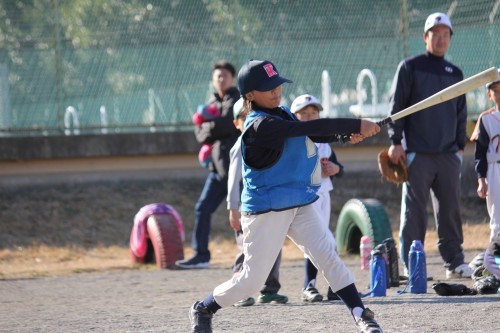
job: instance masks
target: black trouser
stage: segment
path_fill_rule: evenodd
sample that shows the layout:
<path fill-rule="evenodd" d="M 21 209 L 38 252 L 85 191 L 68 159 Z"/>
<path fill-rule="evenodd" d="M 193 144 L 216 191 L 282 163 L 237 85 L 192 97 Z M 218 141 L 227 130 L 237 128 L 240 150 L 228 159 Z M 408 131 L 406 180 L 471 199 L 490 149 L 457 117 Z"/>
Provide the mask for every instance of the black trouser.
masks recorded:
<path fill-rule="evenodd" d="M 406 268 L 408 268 L 408 254 L 413 240 L 420 240 L 424 243 L 427 226 L 427 206 L 431 189 L 434 194 L 437 202 L 436 213 L 436 225 L 438 236 L 438 248 L 446 268 L 453 269 L 464 263 L 464 256 L 462 246 L 463 241 L 462 224 L 460 213 L 460 181 L 461 161 L 455 153 L 435 154 L 429 154 L 417 153 L 413 159 L 408 154 L 409 168 L 408 182 L 404 183 L 401 208 L 400 249 L 401 258 Z"/>
<path fill-rule="evenodd" d="M 195 223 L 193 231 L 192 246 L 195 251 L 197 256 L 200 256 L 202 260 L 210 261 L 209 238 L 211 227 L 211 216 L 222 202 L 227 196 L 227 180 L 221 180 L 217 173 L 213 172 L 210 172 L 206 180 L 204 187 L 196 204 L 195 209 Z"/>

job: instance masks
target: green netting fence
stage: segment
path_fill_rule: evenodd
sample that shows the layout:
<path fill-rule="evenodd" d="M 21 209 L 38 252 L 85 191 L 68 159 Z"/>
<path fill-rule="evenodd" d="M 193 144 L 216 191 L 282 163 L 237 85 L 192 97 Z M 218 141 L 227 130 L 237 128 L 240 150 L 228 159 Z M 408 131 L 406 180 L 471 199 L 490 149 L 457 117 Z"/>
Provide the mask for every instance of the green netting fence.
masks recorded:
<path fill-rule="evenodd" d="M 191 129 L 191 116 L 198 105 L 206 101 L 211 92 L 210 67 L 217 59 L 228 59 L 238 68 L 248 59 L 271 59 L 285 76 L 294 79 L 294 84 L 286 85 L 283 103 L 289 105 L 295 96 L 307 92 L 320 97 L 326 108 L 325 116 L 357 117 L 361 116 L 374 118 L 386 116 L 390 88 L 397 65 L 401 59 L 425 51 L 422 36 L 425 18 L 432 12 L 446 12 L 451 18 L 455 29 L 447 58 L 462 68 L 466 77 L 491 67 L 500 65 L 500 45 L 498 20 L 499 0 L 249 0 L 4 0 L 0 4 L 0 135 L 47 135 L 178 130 Z M 467 94 L 470 118 L 474 118 L 491 105 L 482 88 Z"/>

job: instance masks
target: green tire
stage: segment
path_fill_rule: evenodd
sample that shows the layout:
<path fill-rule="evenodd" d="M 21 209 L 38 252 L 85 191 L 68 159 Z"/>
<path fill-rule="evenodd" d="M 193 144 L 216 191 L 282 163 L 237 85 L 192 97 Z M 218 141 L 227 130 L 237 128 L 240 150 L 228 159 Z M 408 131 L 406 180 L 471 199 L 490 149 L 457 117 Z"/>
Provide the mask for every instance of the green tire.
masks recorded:
<path fill-rule="evenodd" d="M 384 240 L 388 238 L 392 238 L 392 232 L 388 216 L 382 203 L 375 199 L 351 199 L 343 206 L 339 216 L 336 232 L 337 248 L 339 253 L 359 253 L 360 245 L 360 240 L 362 236 L 369 236 L 372 242 L 373 247 L 379 244 Z"/>

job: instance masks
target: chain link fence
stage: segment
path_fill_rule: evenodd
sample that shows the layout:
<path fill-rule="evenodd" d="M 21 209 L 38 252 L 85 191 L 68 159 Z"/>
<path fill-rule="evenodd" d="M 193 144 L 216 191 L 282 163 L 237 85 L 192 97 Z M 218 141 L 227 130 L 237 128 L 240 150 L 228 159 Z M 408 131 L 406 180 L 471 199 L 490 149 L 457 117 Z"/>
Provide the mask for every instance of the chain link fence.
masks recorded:
<path fill-rule="evenodd" d="M 211 93 L 211 66 L 217 59 L 228 59 L 238 68 L 248 59 L 271 59 L 284 75 L 295 82 L 285 87 L 283 103 L 289 105 L 296 96 L 307 92 L 321 97 L 326 109 L 324 116 L 360 117 L 365 115 L 374 118 L 386 116 L 390 88 L 397 65 L 402 58 L 423 52 L 425 48 L 422 38 L 424 21 L 430 13 L 439 11 L 449 14 L 455 29 L 447 59 L 461 67 L 467 77 L 500 63 L 498 12 L 500 0 L 464 0 L 444 1 L 422 0 L 159 0 L 11 0 L 0 2 L 0 136 L 65 135 L 147 131 L 191 130 L 191 118 L 198 104 L 203 104 Z M 475 119 L 479 113 L 490 106 L 483 88 L 467 93 L 470 119 Z"/>

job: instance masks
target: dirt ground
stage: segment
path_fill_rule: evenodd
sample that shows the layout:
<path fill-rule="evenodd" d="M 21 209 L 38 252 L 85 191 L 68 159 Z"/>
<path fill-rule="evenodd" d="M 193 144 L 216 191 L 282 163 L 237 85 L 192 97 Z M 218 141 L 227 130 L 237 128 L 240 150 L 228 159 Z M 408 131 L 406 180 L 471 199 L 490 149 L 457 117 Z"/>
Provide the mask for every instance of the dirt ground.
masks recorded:
<path fill-rule="evenodd" d="M 175 207 L 182 217 L 187 230 L 186 257 L 190 252 L 189 244 L 193 221 L 193 208 L 204 182 L 204 177 L 166 177 L 160 179 L 146 180 L 120 178 L 90 182 L 69 182 L 0 188 L 0 332 L 189 332 L 187 313 L 189 306 L 231 275 L 230 266 L 236 252 L 232 233 L 227 224 L 227 213 L 223 204 L 214 214 L 211 247 L 214 253 L 213 268 L 201 271 L 158 270 L 153 266 L 131 266 L 128 256 L 128 240 L 134 216 L 141 207 L 152 202 L 165 202 Z M 390 288 L 386 298 L 365 298 L 366 304 L 373 310 L 386 332 L 497 332 L 500 328 L 500 294 L 463 297 L 439 297 L 429 287 L 427 295 L 396 294 L 397 288 Z M 300 291 L 303 277 L 302 258 L 298 251 L 285 248 L 281 276 L 283 286 L 281 292 L 290 297 L 288 305 L 258 305 L 244 309 L 233 307 L 221 310 L 214 321 L 215 332 L 355 332 L 355 326 L 340 301 L 306 305 L 300 303 Z M 380 181 L 378 174 L 370 172 L 349 173 L 337 182 L 332 197 L 331 229 L 335 230 L 337 217 L 344 203 L 351 198 L 376 198 L 382 202 L 388 214 L 393 230 L 397 230 L 401 189 Z M 466 193 L 462 199 L 462 212 L 465 234 L 466 259 L 470 260 L 487 244 L 488 220 L 484 201 Z M 444 270 L 435 249 L 435 231 L 430 221 L 426 249 L 428 256 L 428 270 L 435 280 L 444 278 Z M 359 269 L 359 256 L 344 256 L 345 262 L 357 278 L 359 291 L 367 291 L 368 273 Z M 472 287 L 472 280 L 456 281 Z M 321 279 L 320 288 L 324 293 L 327 287 Z"/>
<path fill-rule="evenodd" d="M 18 333 L 25 332 L 173 332 L 189 332 L 188 309 L 194 301 L 203 297 L 217 285 L 231 276 L 231 271 L 228 266 L 194 271 L 151 270 L 145 271 L 111 271 L 29 279 L 0 280 L 0 332 Z M 438 296 L 431 288 L 431 280 L 426 294 L 396 294 L 404 286 L 387 289 L 387 297 L 364 297 L 364 303 L 376 313 L 376 317 L 385 332 L 498 332 L 500 325 L 500 294 L 453 297 Z M 324 302 L 313 304 L 301 304 L 300 293 L 303 276 L 302 260 L 284 261 L 280 271 L 282 283 L 281 293 L 289 296 L 289 303 L 285 305 L 266 305 L 258 304 L 245 308 L 230 307 L 220 310 L 214 318 L 214 332 L 356 332 L 356 328 L 344 305 L 339 301 Z M 346 263 L 356 276 L 359 290 L 366 293 L 369 279 L 368 272 L 359 270 L 359 260 L 352 256 L 344 258 Z M 427 269 L 435 280 L 444 278 L 444 273 L 439 256 L 429 254 Z M 326 293 L 326 283 L 321 278 L 317 284 L 321 292 Z M 473 280 L 450 280 L 449 283 L 463 283 L 470 287 Z"/>

